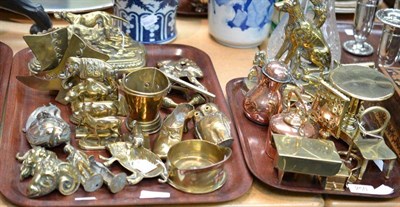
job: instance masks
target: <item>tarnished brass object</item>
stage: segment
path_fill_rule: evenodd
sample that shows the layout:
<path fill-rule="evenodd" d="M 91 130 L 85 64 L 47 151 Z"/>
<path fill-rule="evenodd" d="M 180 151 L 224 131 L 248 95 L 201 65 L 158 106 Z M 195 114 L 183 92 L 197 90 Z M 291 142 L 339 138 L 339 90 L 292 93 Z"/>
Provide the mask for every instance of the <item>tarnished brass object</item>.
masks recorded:
<path fill-rule="evenodd" d="M 153 151 L 156 154 L 162 159 L 166 159 L 169 149 L 175 144 L 181 141 L 183 133 L 186 130 L 187 131 L 186 121 L 192 117 L 194 113 L 194 106 L 188 103 L 184 103 L 178 105 L 165 119 L 163 123 L 160 131 L 156 140 L 154 144 Z"/>
<path fill-rule="evenodd" d="M 202 140 L 208 141 L 214 144 L 227 147 L 230 147 L 234 141 L 231 132 L 231 123 L 227 116 L 222 112 L 221 112 L 216 104 L 212 103 L 207 103 L 198 107 L 196 111 L 194 112 L 195 132 L 196 137 Z"/>
<path fill-rule="evenodd" d="M 127 20 L 121 18 L 103 11 L 96 11 L 84 14 L 75 14 L 68 12 L 63 12 L 55 13 L 55 17 L 66 20 L 69 24 L 68 29 L 69 36 L 77 35 L 101 51 L 109 55 L 111 57 L 107 62 L 113 66 L 117 70 L 123 72 L 128 72 L 137 68 L 145 66 L 145 49 L 142 44 L 132 40 L 130 36 L 122 32 L 119 28 L 114 26 L 113 20 L 118 20 L 127 22 Z"/>
<path fill-rule="evenodd" d="M 223 186 L 227 178 L 227 174 L 224 170 L 224 164 L 230 157 L 233 151 L 229 148 L 215 145 L 206 141 L 200 140 L 187 140 L 178 143 L 172 146 L 168 153 L 166 165 L 168 169 L 169 175 L 168 183 L 175 188 L 188 193 L 199 194 L 212 192 Z"/>
<path fill-rule="evenodd" d="M 319 28 L 324 22 L 323 15 L 326 11 L 325 9 L 315 13 L 315 17 L 319 18 L 319 20 L 313 20 L 318 23 L 315 25 L 307 21 L 303 14 L 301 6 L 298 0 L 285 0 L 280 2 L 275 3 L 275 7 L 280 11 L 287 12 L 289 15 L 288 23 L 285 27 L 285 38 L 283 44 L 275 56 L 276 59 L 280 59 L 285 52 L 287 52 L 284 62 L 288 65 L 290 61 L 295 61 L 294 67 L 292 68 L 292 72 L 296 77 L 300 77 L 302 75 L 297 70 L 301 63 L 301 57 L 318 66 L 320 75 L 322 78 L 324 72 L 330 68 L 331 60 L 331 52 Z M 316 6 L 320 1 L 316 0 L 311 2 Z"/>
<path fill-rule="evenodd" d="M 310 117 L 314 122 L 319 124 L 321 128 L 319 132 L 322 138 L 326 138 L 332 135 L 339 139 L 341 131 L 341 126 L 343 125 L 347 111 L 349 110 L 350 99 L 345 95 L 336 89 L 324 80 L 320 79 L 320 84 L 316 93 L 310 112 Z"/>
<path fill-rule="evenodd" d="M 383 135 L 386 128 L 389 122 L 391 117 L 389 112 L 385 108 L 378 106 L 373 106 L 366 109 L 361 113 L 357 122 L 356 130 L 353 136 L 352 135 L 353 142 L 350 144 L 348 153 L 354 148 L 360 152 L 362 157 L 362 163 L 358 179 L 361 180 L 364 174 L 368 164 L 368 161 L 375 160 L 381 160 L 385 161 L 388 160 L 389 162 L 385 176 L 386 179 L 389 179 L 390 174 L 394 166 L 395 162 L 397 158 L 396 154 L 386 145 Z M 363 125 L 363 118 L 368 114 L 373 112 L 378 113 L 382 113 L 385 115 L 385 119 L 384 123 L 380 127 L 376 129 L 370 130 L 365 129 Z"/>
<path fill-rule="evenodd" d="M 257 51 L 254 58 L 253 63 L 253 65 L 248 74 L 246 78 L 244 78 L 245 90 L 248 91 L 257 86 L 262 75 L 262 67 L 264 67 L 267 61 L 266 54 L 266 52 L 264 51 Z"/>
<path fill-rule="evenodd" d="M 71 109 L 73 113 L 70 117 L 70 121 L 76 124 L 82 123 L 81 122 L 81 118 L 82 120 L 83 113 L 87 113 L 94 117 L 118 116 L 127 116 L 128 114 L 128 107 L 124 96 L 120 94 L 118 100 L 103 101 L 81 102 L 76 101 L 71 103 Z"/>
<path fill-rule="evenodd" d="M 70 89 L 68 91 L 65 96 L 64 100 L 67 102 L 73 102 L 77 101 L 82 102 L 90 102 L 97 101 L 112 100 L 116 100 L 118 96 L 117 95 L 117 89 L 109 86 L 101 82 L 91 78 L 89 78 L 85 80 L 74 86 Z"/>
<path fill-rule="evenodd" d="M 206 97 L 198 93 L 194 94 L 187 103 L 188 104 L 195 106 L 203 104 L 209 101 Z M 164 97 L 162 101 L 162 107 L 165 108 L 176 108 L 179 104 L 175 102 L 175 101 L 168 97 Z"/>
<path fill-rule="evenodd" d="M 55 106 L 56 105 L 49 104 L 49 106 L 40 107 L 35 110 L 31 114 L 28 118 L 25 130 L 27 139 L 31 146 L 39 146 L 54 147 L 66 142 L 70 141 L 71 132 L 70 127 L 67 122 L 62 119 L 60 115 L 60 109 Z"/>
<path fill-rule="evenodd" d="M 170 90 L 171 84 L 167 76 L 161 71 L 155 68 L 148 67 L 146 68 L 142 68 L 130 73 L 121 80 L 122 91 L 123 89 L 128 104 L 129 114 L 127 120 L 128 129 L 132 127 L 130 125 L 134 119 L 141 127 L 144 132 L 153 133 L 159 131 L 161 124 L 161 119 L 159 113 L 161 106 L 163 97 L 165 97 Z"/>
<path fill-rule="evenodd" d="M 187 58 L 182 58 L 176 61 L 170 60 L 166 60 L 160 61 L 157 63 L 157 67 L 162 71 L 167 74 L 171 75 L 177 78 L 184 78 L 182 77 L 188 78 L 189 81 L 196 86 L 206 90 L 206 88 L 196 79 L 199 78 L 203 78 L 204 75 L 202 70 L 194 61 Z"/>
<path fill-rule="evenodd" d="M 120 118 L 113 116 L 98 117 L 98 118 L 92 116 L 88 113 L 84 111 L 82 114 L 81 122 L 76 129 L 76 138 L 84 138 L 79 141 L 79 146 L 84 149 L 104 149 L 106 144 L 111 142 L 115 142 L 121 135 L 121 131 L 122 121 Z"/>
<path fill-rule="evenodd" d="M 350 98 L 350 102 L 347 108 L 348 108 L 343 121 L 340 125 L 340 130 L 347 133 L 352 133 L 355 129 L 354 124 L 356 121 L 356 117 L 361 111 L 363 101 L 382 101 L 391 97 L 394 93 L 394 87 L 391 81 L 381 73 L 368 67 L 355 65 L 345 66 L 343 65 L 331 71 L 329 79 L 333 86 Z"/>
<path fill-rule="evenodd" d="M 278 172 L 279 183 L 281 182 L 285 172 L 290 172 L 304 174 L 324 176 L 332 176 L 338 173 L 342 164 L 342 162 L 333 142 L 328 140 L 315 139 L 311 139 L 303 137 L 285 135 L 273 134 L 273 138 L 277 152 L 275 156 L 274 162 Z"/>
<path fill-rule="evenodd" d="M 66 28 L 58 28 L 60 29 L 55 29 L 48 32 L 42 34 L 28 35 L 23 37 L 25 41 L 34 54 L 34 58 L 29 62 L 28 67 L 31 72 L 36 73 L 46 70 L 52 69 L 56 67 L 60 62 L 65 52 L 68 45 L 68 34 Z"/>
<path fill-rule="evenodd" d="M 251 90 L 246 93 L 243 103 L 243 107 L 245 116 L 252 121 L 262 125 L 266 125 L 269 123 L 271 116 L 281 112 L 282 108 L 282 96 L 280 92 L 280 88 L 282 84 L 287 83 L 291 80 L 291 77 L 288 69 L 286 65 L 282 62 L 274 60 L 267 63 L 265 67 L 262 68 L 262 76 L 259 81 L 258 85 Z"/>
<path fill-rule="evenodd" d="M 204 75 L 202 70 L 194 61 L 187 58 L 183 58 L 177 61 L 169 60 L 164 60 L 157 63 L 159 70 L 163 71 L 168 78 L 173 82 L 183 87 L 186 87 L 196 92 L 204 95 L 213 99 L 215 95 L 207 91 L 207 88 L 198 81 L 197 78 L 203 78 Z M 180 78 L 188 78 L 189 82 L 183 80 Z"/>
<path fill-rule="evenodd" d="M 96 172 L 92 169 L 91 168 L 91 163 L 87 154 L 82 151 L 75 148 L 72 145 L 68 144 L 64 147 L 64 150 L 68 155 L 66 159 L 78 170 L 81 183 L 83 186 L 85 191 L 88 192 L 93 192 L 99 189 L 103 184 L 103 179 L 101 175 L 97 172 Z"/>
<path fill-rule="evenodd" d="M 161 183 L 167 182 L 168 177 L 168 173 L 166 169 L 164 164 L 158 156 L 149 150 L 142 146 L 144 140 L 138 139 L 134 139 L 135 143 L 133 144 L 129 142 L 119 142 L 111 143 L 106 146 L 106 149 L 111 153 L 112 157 L 108 158 L 104 157 L 100 155 L 101 159 L 105 160 L 104 165 L 109 167 L 114 161 L 118 161 L 124 168 L 133 173 L 129 176 L 127 178 L 128 183 L 132 185 L 139 183 L 143 178 L 151 178 L 161 176 L 161 179 L 157 179 Z"/>
<path fill-rule="evenodd" d="M 90 163 L 90 167 L 93 171 L 95 174 L 99 174 L 102 176 L 103 180 L 106 184 L 111 192 L 113 193 L 117 193 L 123 190 L 127 183 L 127 176 L 126 174 L 122 172 L 122 173 L 115 174 L 110 171 L 106 166 L 101 163 L 96 161 L 93 155 L 88 157 Z"/>
<path fill-rule="evenodd" d="M 353 183 L 357 180 L 356 175 L 358 178 L 357 171 L 360 169 L 361 165 L 361 158 L 357 155 L 353 153 L 350 153 L 348 157 L 348 152 L 340 151 L 339 150 L 339 155 L 351 158 L 347 160 L 343 160 L 343 162 L 339 171 L 336 175 L 332 176 L 327 176 L 324 181 L 323 177 L 322 179 L 322 183 L 325 190 L 344 191 L 345 191 L 347 183 Z"/>
<path fill-rule="evenodd" d="M 28 184 L 27 195 L 29 197 L 39 197 L 48 194 L 57 188 L 61 194 L 66 195 L 71 195 L 79 188 L 80 184 L 80 180 L 79 175 L 77 170 L 74 166 L 67 162 L 63 162 L 57 158 L 56 154 L 41 147 L 34 147 L 21 156 L 17 152 L 16 159 L 23 163 L 20 169 L 21 173 L 19 178 L 22 180 L 32 175 L 33 176 L 32 181 Z"/>

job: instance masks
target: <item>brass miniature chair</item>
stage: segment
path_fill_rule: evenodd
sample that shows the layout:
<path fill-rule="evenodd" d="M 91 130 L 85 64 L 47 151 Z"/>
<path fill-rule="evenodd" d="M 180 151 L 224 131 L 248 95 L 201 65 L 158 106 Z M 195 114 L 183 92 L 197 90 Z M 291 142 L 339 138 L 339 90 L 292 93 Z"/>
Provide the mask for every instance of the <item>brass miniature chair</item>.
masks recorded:
<path fill-rule="evenodd" d="M 353 140 L 349 148 L 349 153 L 355 145 L 361 154 L 362 158 L 362 163 L 358 179 L 361 180 L 364 174 L 368 164 L 368 161 L 373 160 L 381 160 L 385 161 L 389 160 L 389 164 L 384 178 L 388 179 L 397 158 L 396 154 L 386 145 L 383 135 L 386 128 L 391 117 L 389 112 L 385 108 L 378 106 L 374 106 L 368 108 L 362 112 L 357 123 L 357 128 L 352 138 Z M 377 129 L 372 130 L 368 131 L 364 128 L 362 120 L 369 112 L 381 112 L 385 114 L 385 120 L 383 124 Z"/>

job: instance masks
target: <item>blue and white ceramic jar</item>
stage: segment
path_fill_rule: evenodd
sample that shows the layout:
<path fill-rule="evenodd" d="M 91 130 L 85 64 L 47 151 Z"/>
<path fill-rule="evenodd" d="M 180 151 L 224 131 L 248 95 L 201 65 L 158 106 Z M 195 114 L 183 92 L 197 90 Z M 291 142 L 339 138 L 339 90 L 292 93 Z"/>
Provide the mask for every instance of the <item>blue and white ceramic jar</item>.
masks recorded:
<path fill-rule="evenodd" d="M 131 36 L 136 41 L 144 43 L 167 43 L 172 41 L 177 37 L 176 24 L 176 13 L 178 4 L 178 0 L 115 0 L 114 13 L 119 16 L 129 21 L 129 23 L 122 22 L 122 30 Z"/>
<path fill-rule="evenodd" d="M 246 48 L 255 47 L 261 44 L 266 38 L 269 32 L 275 0 L 210 0 L 208 6 L 209 32 L 217 41 L 224 45 L 239 48 Z"/>

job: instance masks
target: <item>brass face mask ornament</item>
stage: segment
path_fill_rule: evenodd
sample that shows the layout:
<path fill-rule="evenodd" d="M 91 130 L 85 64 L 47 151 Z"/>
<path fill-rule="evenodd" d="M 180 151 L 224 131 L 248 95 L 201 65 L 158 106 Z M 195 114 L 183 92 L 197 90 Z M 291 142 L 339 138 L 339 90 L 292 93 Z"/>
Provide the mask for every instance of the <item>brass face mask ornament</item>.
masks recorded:
<path fill-rule="evenodd" d="M 207 103 L 198 107 L 198 109 L 194 112 L 195 132 L 196 137 L 202 140 L 208 141 L 214 144 L 227 147 L 231 147 L 234 140 L 231 134 L 231 123 L 227 116 L 222 112 L 221 112 L 216 104 L 212 103 Z"/>
<path fill-rule="evenodd" d="M 80 180 L 77 169 L 68 162 L 64 162 L 58 159 L 56 154 L 41 147 L 34 147 L 21 156 L 17 153 L 16 157 L 18 161 L 22 162 L 22 166 L 20 168 L 21 173 L 20 178 L 22 180 L 32 175 L 33 177 L 27 188 L 27 196 L 32 198 L 46 195 L 52 192 L 53 190 L 58 189 L 61 194 L 66 195 L 70 195 L 77 191 L 80 185 Z"/>
<path fill-rule="evenodd" d="M 143 146 L 143 139 L 139 139 L 135 137 L 130 140 L 134 140 L 135 143 L 127 142 L 119 142 L 111 143 L 106 146 L 106 149 L 111 153 L 112 157 L 108 158 L 101 156 L 98 156 L 106 162 L 102 163 L 106 166 L 110 166 L 113 162 L 117 161 L 126 169 L 133 173 L 127 177 L 127 180 L 130 185 L 134 185 L 140 182 L 144 178 L 152 178 L 160 176 L 162 177 L 157 180 L 161 183 L 167 182 L 168 178 L 168 173 L 166 169 L 164 164 L 158 156 Z"/>
<path fill-rule="evenodd" d="M 33 111 L 28 118 L 24 131 L 26 134 L 27 139 L 31 146 L 37 146 L 54 147 L 66 142 L 70 141 L 71 132 L 70 127 L 60 116 L 60 109 L 50 103 L 49 106 L 40 107 Z"/>

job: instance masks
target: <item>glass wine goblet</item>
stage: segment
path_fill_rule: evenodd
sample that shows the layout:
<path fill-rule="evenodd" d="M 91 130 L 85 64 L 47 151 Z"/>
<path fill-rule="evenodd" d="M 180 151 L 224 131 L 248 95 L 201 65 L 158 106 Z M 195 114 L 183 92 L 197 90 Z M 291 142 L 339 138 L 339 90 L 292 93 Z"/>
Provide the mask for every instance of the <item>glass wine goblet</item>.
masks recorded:
<path fill-rule="evenodd" d="M 352 54 L 360 56 L 368 56 L 373 54 L 374 50 L 373 46 L 366 42 L 366 40 L 372 29 L 374 21 L 376 11 L 379 0 L 357 0 L 357 4 L 355 13 L 354 18 L 353 33 L 355 40 L 351 40 L 344 42 L 343 47 L 346 51 Z"/>

